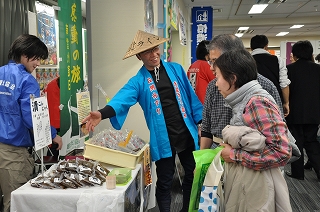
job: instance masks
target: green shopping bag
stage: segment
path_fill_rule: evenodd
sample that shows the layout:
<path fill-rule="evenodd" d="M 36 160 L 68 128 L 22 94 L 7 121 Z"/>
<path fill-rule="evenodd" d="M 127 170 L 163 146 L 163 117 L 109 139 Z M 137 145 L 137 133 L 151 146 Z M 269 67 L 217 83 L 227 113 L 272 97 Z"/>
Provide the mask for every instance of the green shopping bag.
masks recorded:
<path fill-rule="evenodd" d="M 196 163 L 196 166 L 194 176 L 191 193 L 190 198 L 189 208 L 188 212 L 198 212 L 200 196 L 203 183 L 208 169 L 214 157 L 225 147 L 219 146 L 217 148 L 213 149 L 208 149 L 193 151 L 194 158 Z"/>

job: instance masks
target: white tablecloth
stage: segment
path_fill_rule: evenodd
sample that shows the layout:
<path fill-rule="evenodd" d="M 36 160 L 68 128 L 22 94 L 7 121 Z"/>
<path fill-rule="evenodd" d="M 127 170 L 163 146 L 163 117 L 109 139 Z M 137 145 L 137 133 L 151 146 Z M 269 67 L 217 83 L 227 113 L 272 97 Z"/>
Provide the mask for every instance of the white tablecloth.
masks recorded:
<path fill-rule="evenodd" d="M 141 168 L 141 164 L 138 164 L 136 169 L 132 170 L 132 178 L 128 184 L 124 186 L 118 186 L 113 190 L 106 189 L 105 183 L 101 186 L 77 188 L 78 189 L 45 189 L 32 187 L 29 182 L 11 193 L 11 212 L 101 212 L 99 211 L 108 212 L 117 212 L 124 211 L 124 204 L 126 191 L 136 177 L 138 173 L 141 173 L 141 180 L 142 178 L 142 171 L 140 172 Z M 142 186 L 140 186 L 140 195 L 142 195 Z M 141 200 L 141 205 L 144 203 Z M 143 200 L 142 196 L 139 197 Z M 142 184 L 143 179 L 142 182 L 137 182 Z M 126 192 L 132 192 L 131 190 Z"/>

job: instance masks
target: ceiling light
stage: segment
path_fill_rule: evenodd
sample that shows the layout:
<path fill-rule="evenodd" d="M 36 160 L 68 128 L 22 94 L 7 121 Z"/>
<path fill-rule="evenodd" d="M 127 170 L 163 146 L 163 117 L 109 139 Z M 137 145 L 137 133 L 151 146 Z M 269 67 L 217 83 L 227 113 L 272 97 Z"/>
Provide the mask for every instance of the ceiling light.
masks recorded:
<path fill-rule="evenodd" d="M 269 4 L 254 4 L 250 10 L 248 14 L 258 14 L 263 12 L 264 10 L 268 5 Z"/>
<path fill-rule="evenodd" d="M 283 36 L 288 34 L 290 32 L 281 32 L 276 35 L 277 36 Z"/>
<path fill-rule="evenodd" d="M 243 36 L 243 33 L 236 33 L 235 36 L 239 37 L 239 38 Z"/>
<path fill-rule="evenodd" d="M 250 28 L 248 27 L 239 27 L 238 30 L 248 30 Z"/>
<path fill-rule="evenodd" d="M 303 27 L 305 25 L 294 25 L 290 27 L 290 29 L 294 29 Z"/>
<path fill-rule="evenodd" d="M 218 12 L 218 13 L 222 12 L 222 9 L 220 8 L 218 9 L 213 9 L 213 12 Z"/>

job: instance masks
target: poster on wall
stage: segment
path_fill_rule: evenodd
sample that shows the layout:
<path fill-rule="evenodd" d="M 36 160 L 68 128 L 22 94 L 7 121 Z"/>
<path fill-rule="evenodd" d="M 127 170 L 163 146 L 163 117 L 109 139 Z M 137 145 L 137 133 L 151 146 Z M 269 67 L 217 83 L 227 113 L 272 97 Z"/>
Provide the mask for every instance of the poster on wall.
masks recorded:
<path fill-rule="evenodd" d="M 191 52 L 191 57 L 192 55 L 191 63 L 194 63 L 196 60 L 196 49 L 199 43 L 203 40 L 211 40 L 212 38 L 213 22 L 213 8 L 211 7 L 193 7 L 192 10 L 192 28 L 191 35 L 192 33 Z"/>
<path fill-rule="evenodd" d="M 80 131 L 80 138 L 85 137 L 85 140 L 87 140 L 89 136 L 89 131 L 87 130 L 86 129 L 85 123 L 81 123 L 81 119 L 82 120 L 91 112 L 91 108 L 90 93 L 87 91 L 83 92 L 78 92 L 76 95 L 77 103 L 78 115 L 78 119 Z"/>
<path fill-rule="evenodd" d="M 172 27 L 176 30 L 178 30 L 178 26 L 177 28 L 178 22 L 178 5 L 176 1 L 177 0 L 169 0 L 169 11 L 170 23 Z"/>
<path fill-rule="evenodd" d="M 43 65 L 57 65 L 57 50 L 56 35 L 55 24 L 54 9 L 51 7 L 41 3 L 37 2 L 36 1 L 37 19 L 37 35 L 46 45 L 48 49 L 49 54 L 48 59 L 44 60 L 41 60 L 40 64 Z"/>
<path fill-rule="evenodd" d="M 38 83 L 40 88 L 40 92 L 41 96 L 44 94 L 43 91 L 50 82 L 54 79 L 60 76 L 59 71 L 59 69 L 57 68 L 40 67 L 35 69 L 36 75 L 36 79 Z"/>
<path fill-rule="evenodd" d="M 83 147 L 83 140 L 80 139 L 79 130 L 78 110 L 77 107 L 76 95 L 77 91 L 82 90 L 84 85 L 83 78 L 83 65 L 82 42 L 82 23 L 81 0 L 71 0 L 67 1 L 57 1 L 60 8 L 58 12 L 59 26 L 59 44 L 60 66 L 60 102 L 63 107 L 61 111 L 61 122 L 60 131 L 64 144 L 59 154 L 63 156 L 75 149 Z"/>

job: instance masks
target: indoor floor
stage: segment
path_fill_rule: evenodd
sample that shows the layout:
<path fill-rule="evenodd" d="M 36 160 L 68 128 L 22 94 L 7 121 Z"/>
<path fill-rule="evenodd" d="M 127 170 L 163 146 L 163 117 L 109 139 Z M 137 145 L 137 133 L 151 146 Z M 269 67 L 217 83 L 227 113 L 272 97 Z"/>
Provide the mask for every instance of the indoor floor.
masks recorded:
<path fill-rule="evenodd" d="M 318 182 L 315 172 L 310 170 L 305 170 L 305 180 L 299 180 L 295 179 L 285 176 L 289 191 L 290 195 L 291 204 L 293 212 L 320 212 L 320 182 Z M 182 206 L 182 193 L 180 184 L 179 179 L 177 175 L 175 175 L 173 184 L 172 195 L 171 212 L 179 212 Z M 154 209 L 149 210 L 149 212 L 159 212 L 157 205 Z M 290 170 L 290 165 L 285 166 L 285 170 Z"/>

